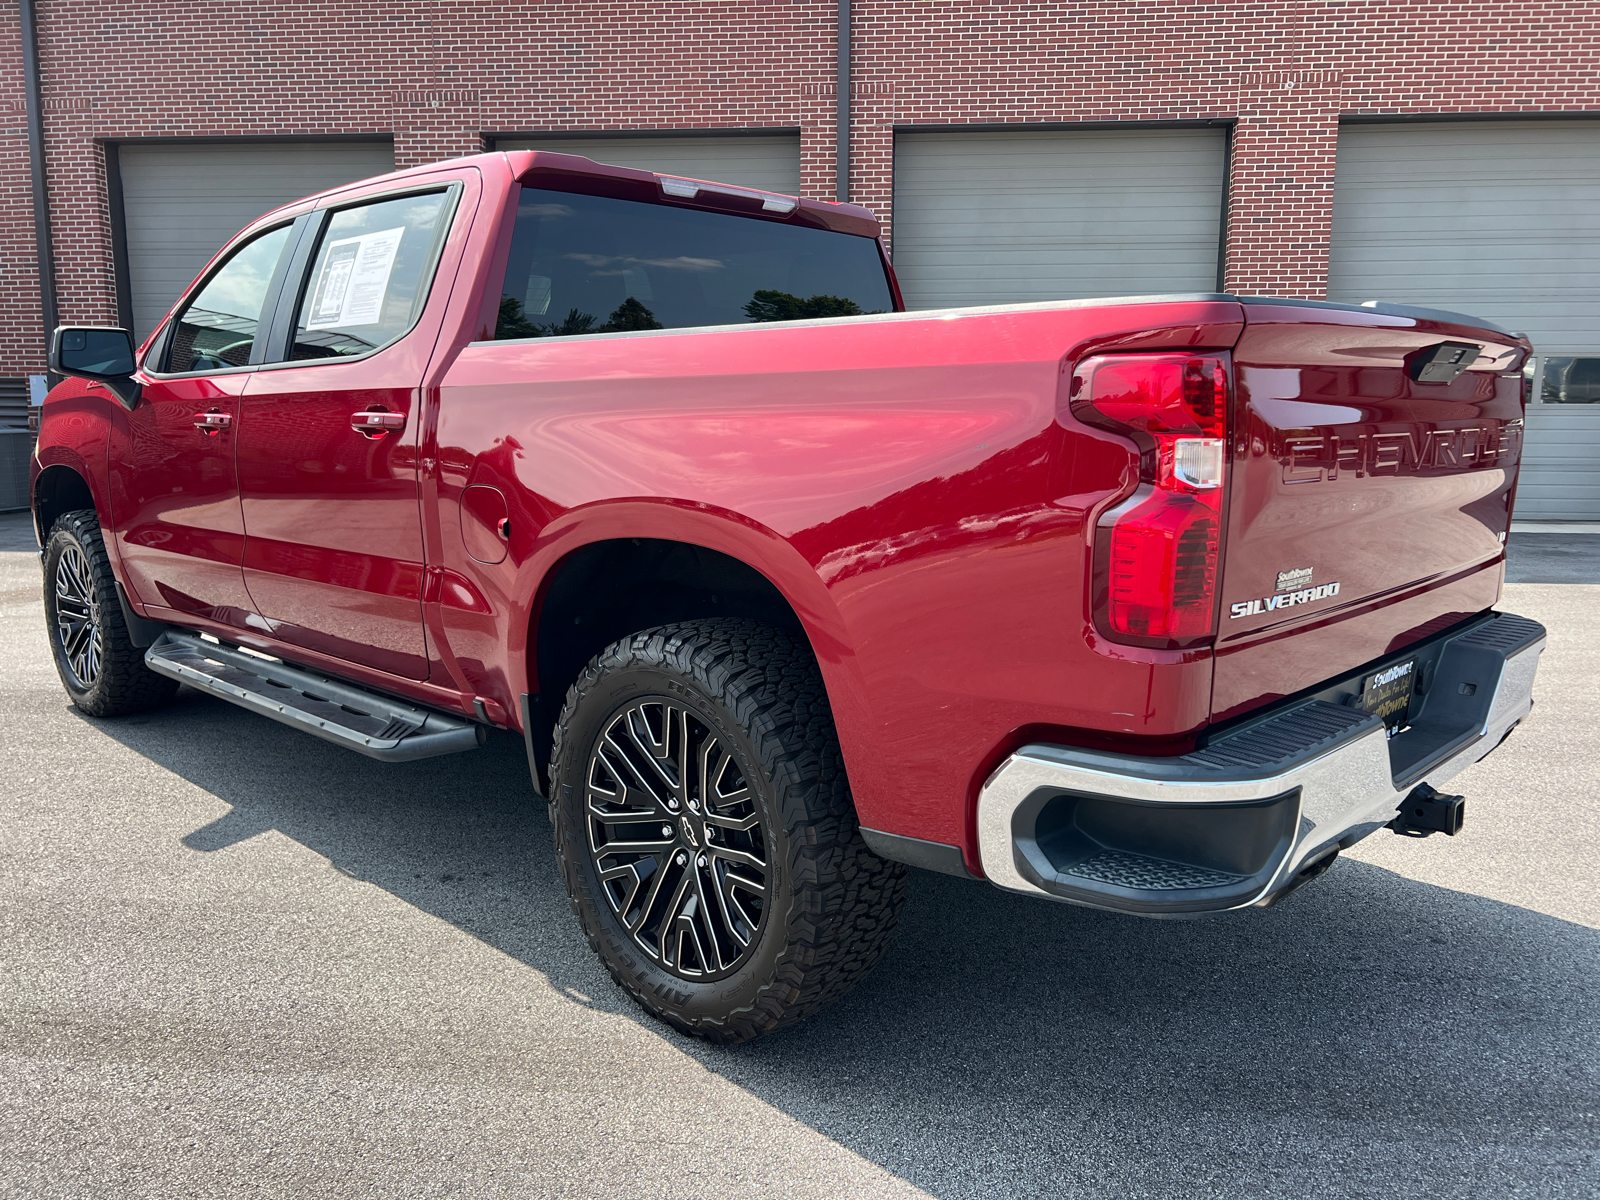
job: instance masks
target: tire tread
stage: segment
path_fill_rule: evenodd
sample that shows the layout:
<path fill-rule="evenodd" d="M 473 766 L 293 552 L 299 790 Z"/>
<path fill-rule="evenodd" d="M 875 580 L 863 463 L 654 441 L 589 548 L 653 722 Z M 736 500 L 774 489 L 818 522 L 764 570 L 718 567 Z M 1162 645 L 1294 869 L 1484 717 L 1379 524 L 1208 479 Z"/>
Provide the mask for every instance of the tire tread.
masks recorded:
<path fill-rule="evenodd" d="M 66 512 L 55 521 L 46 540 L 45 602 L 52 651 L 69 696 L 80 710 L 94 717 L 113 717 L 149 711 L 169 703 L 177 691 L 177 682 L 148 669 L 144 660 L 144 651 L 133 645 L 119 599 L 104 537 L 94 509 Z M 63 668 L 53 624 L 51 543 L 62 533 L 78 543 L 86 555 L 94 581 L 102 628 L 102 671 L 95 685 L 85 693 L 73 687 Z"/>
<path fill-rule="evenodd" d="M 763 983 L 752 1002 L 722 1016 L 689 1022 L 663 1005 L 607 956 L 597 923 L 599 910 L 566 846 L 582 846 L 578 831 L 571 829 L 552 785 L 549 806 L 558 860 L 574 910 L 589 942 L 620 986 L 648 1011 L 688 1034 L 720 1043 L 742 1042 L 805 1019 L 854 988 L 883 955 L 896 927 L 905 897 L 906 868 L 876 856 L 861 838 L 825 688 L 809 645 L 783 630 L 742 619 L 709 619 L 675 623 L 637 633 L 612 644 L 591 660 L 569 690 L 555 729 L 551 760 L 551 782 L 559 780 L 573 748 L 571 726 L 579 707 L 606 675 L 640 666 L 663 667 L 693 679 L 724 704 L 757 747 L 758 765 L 771 782 L 789 844 L 786 944 L 771 978 Z"/>

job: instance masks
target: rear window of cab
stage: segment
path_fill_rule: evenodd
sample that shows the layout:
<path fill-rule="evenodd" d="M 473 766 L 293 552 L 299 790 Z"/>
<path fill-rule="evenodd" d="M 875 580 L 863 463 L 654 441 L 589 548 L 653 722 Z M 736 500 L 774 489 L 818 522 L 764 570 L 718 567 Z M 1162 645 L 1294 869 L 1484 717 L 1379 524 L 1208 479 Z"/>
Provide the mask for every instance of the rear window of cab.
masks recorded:
<path fill-rule="evenodd" d="M 889 312 L 895 308 L 883 262 L 875 239 L 821 229 L 696 209 L 526 187 L 521 193 L 497 323 L 497 340 L 735 324 Z"/>

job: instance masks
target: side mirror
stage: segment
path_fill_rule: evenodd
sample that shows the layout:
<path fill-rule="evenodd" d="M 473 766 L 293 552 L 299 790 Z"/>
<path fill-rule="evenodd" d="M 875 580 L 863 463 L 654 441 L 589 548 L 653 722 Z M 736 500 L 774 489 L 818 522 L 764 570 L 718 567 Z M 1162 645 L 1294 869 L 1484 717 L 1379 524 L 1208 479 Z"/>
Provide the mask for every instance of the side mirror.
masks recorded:
<path fill-rule="evenodd" d="M 138 402 L 142 386 L 133 378 L 136 367 L 134 344 L 127 329 L 96 327 L 62 327 L 54 330 L 49 353 L 49 368 L 58 374 L 88 379 L 104 384 L 128 410 L 132 410 Z"/>

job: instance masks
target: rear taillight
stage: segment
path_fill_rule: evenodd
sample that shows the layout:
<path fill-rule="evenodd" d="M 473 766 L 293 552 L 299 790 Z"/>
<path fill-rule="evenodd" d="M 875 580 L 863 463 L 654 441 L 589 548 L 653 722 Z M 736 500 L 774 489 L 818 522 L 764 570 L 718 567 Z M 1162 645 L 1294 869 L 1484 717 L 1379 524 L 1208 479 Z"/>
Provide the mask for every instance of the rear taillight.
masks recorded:
<path fill-rule="evenodd" d="M 1227 443 L 1228 363 L 1222 356 L 1172 355 L 1121 355 L 1090 358 L 1078 364 L 1072 383 L 1072 409 L 1081 421 L 1130 437 L 1140 448 L 1140 483 L 1131 496 L 1101 517 L 1095 532 L 1095 619 L 1103 632 L 1114 639 L 1149 645 L 1180 646 L 1209 638 L 1214 633 Z"/>

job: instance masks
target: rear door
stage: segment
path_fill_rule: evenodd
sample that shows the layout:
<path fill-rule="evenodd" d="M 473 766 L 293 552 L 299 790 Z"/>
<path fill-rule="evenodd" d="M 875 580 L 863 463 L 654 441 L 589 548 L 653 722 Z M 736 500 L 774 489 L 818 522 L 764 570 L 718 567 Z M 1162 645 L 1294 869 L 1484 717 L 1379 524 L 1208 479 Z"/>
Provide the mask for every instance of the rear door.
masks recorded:
<path fill-rule="evenodd" d="M 419 511 L 417 457 L 420 384 L 438 332 L 451 281 L 435 277 L 459 256 L 459 236 L 449 239 L 451 229 L 465 229 L 478 196 L 477 172 L 465 170 L 338 198 L 319 211 L 297 254 L 297 296 L 286 291 L 278 315 L 288 347 L 286 359 L 254 376 L 244 398 L 238 441 L 239 484 L 247 541 L 243 573 L 252 601 L 280 640 L 408 679 L 425 679 L 429 668 L 421 605 L 424 557 Z"/>
<path fill-rule="evenodd" d="M 1411 644 L 1496 604 L 1499 594 L 1510 511 L 1523 435 L 1523 365 L 1527 343 L 1469 322 L 1343 309 L 1246 301 L 1246 328 L 1234 352 L 1237 387 L 1213 706 L 1218 721 L 1306 688 Z"/>

